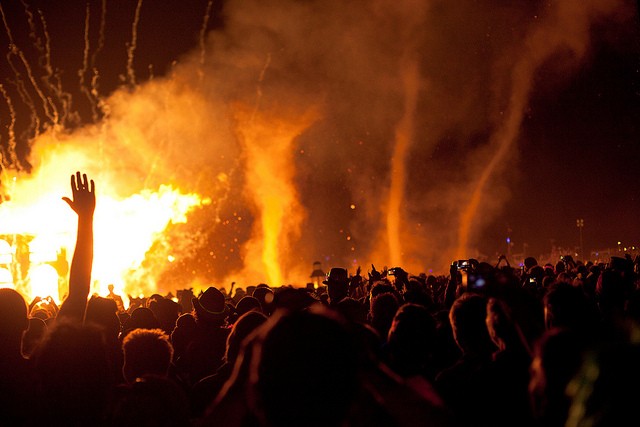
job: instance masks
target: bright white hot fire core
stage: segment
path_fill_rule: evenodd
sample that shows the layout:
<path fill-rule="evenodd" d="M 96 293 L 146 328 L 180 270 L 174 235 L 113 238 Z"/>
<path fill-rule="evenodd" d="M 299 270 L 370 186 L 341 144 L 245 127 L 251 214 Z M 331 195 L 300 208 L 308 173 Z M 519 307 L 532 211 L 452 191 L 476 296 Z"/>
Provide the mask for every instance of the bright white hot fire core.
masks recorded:
<path fill-rule="evenodd" d="M 81 166 L 90 163 L 83 150 L 74 149 L 73 144 L 64 146 L 64 150 L 54 150 L 41 154 L 48 162 L 39 166 L 33 175 L 17 175 L 10 177 L 11 187 L 4 202 L 0 206 L 0 286 L 14 287 L 30 298 L 51 296 L 60 303 L 67 290 L 67 275 L 75 244 L 77 217 L 60 198 L 69 194 L 69 173 L 80 160 Z M 122 187 L 117 175 L 97 171 L 89 174 L 96 179 L 97 204 L 94 219 L 94 258 L 92 292 L 105 296 L 108 292 L 107 286 L 113 283 L 116 293 L 138 295 L 155 289 L 152 274 L 147 277 L 147 283 L 141 287 L 134 279 L 140 276 L 143 262 L 152 245 L 160 239 L 169 224 L 186 222 L 186 213 L 208 201 L 195 194 L 182 191 L 169 184 L 141 190 L 133 194 L 118 194 L 117 189 Z M 147 269 L 161 271 L 164 265 L 152 266 L 146 265 Z"/>

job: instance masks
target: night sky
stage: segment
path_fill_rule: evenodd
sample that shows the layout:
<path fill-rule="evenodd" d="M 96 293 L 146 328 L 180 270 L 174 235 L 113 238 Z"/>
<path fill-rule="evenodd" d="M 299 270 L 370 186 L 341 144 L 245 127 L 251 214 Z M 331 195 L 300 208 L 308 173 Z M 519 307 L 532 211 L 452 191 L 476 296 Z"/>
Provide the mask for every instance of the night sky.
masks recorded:
<path fill-rule="evenodd" d="M 164 76 L 198 49 L 205 12 L 211 4 L 207 32 L 218 31 L 223 42 L 207 40 L 212 73 L 221 68 L 226 76 L 234 59 L 228 52 L 261 51 L 261 36 L 281 42 L 282 50 L 270 50 L 274 60 L 265 80 L 265 106 L 279 107 L 288 98 L 294 107 L 321 97 L 330 107 L 321 120 L 300 136 L 297 163 L 302 170 L 295 179 L 308 214 L 301 238 L 309 266 L 315 258 L 331 263 L 349 263 L 357 255 L 359 261 L 371 253 L 373 234 L 366 229 L 382 217 L 349 206 L 372 206 L 389 173 L 390 142 L 402 113 L 402 95 L 395 72 L 407 51 L 417 55 L 424 83 L 416 109 L 415 140 L 406 164 L 409 175 L 405 206 L 408 230 L 415 226 L 455 232 L 456 207 L 470 192 L 474 173 L 482 170 L 492 150 L 488 143 L 509 100 L 510 56 L 515 62 L 528 36 L 554 2 L 521 0 L 515 1 L 414 2 L 360 2 L 338 12 L 341 2 L 279 1 L 257 3 L 196 0 L 145 0 L 141 5 L 137 44 L 133 65 L 137 84 Z M 535 67 L 520 129 L 503 169 L 489 184 L 486 207 L 483 200 L 479 215 L 484 216 L 471 240 L 474 252 L 490 257 L 507 251 L 506 237 L 513 241 L 512 253 L 523 252 L 536 256 L 550 251 L 552 244 L 571 249 L 579 245 L 578 217 L 584 219 L 583 237 L 585 250 L 612 248 L 621 240 L 624 246 L 640 246 L 640 22 L 635 1 L 620 1 L 620 12 L 605 11 L 598 1 L 590 3 L 595 11 L 589 25 L 585 50 L 579 59 L 559 48 Z M 70 130 L 93 121 L 91 105 L 79 89 L 78 70 L 82 68 L 86 9 L 90 7 L 89 38 L 94 65 L 100 74 L 99 95 L 105 98 L 120 86 L 130 85 L 127 74 L 127 48 L 138 1 L 26 1 L 0 0 L 15 42 L 36 71 L 40 56 L 34 47 L 25 10 L 45 17 L 51 43 L 51 64 L 60 74 L 62 88 L 72 95 L 74 115 L 63 124 Z M 21 169 L 29 169 L 29 108 L 20 102 L 15 73 L 7 63 L 9 41 L 4 27 L 0 32 L 0 79 L 17 112 L 17 149 Z M 0 144 L 7 147 L 10 116 L 5 100 L 0 100 Z M 417 245 L 451 247 L 456 237 L 433 238 L 428 230 Z M 416 4 L 429 4 L 421 10 L 428 18 L 403 27 Z M 107 6 L 103 47 L 98 52 L 101 5 Z M 244 90 L 241 79 L 229 81 L 224 96 Z M 254 77 L 257 82 L 262 65 L 250 65 Z M 254 84 L 246 87 L 247 99 L 256 92 Z M 442 259 L 429 255 L 430 264 L 439 266 Z M 345 229 L 354 236 L 354 241 L 344 241 Z M 263 13 L 273 3 L 273 16 Z M 372 196 L 362 195 L 370 184 Z M 232 237 L 218 233 L 222 240 Z"/>

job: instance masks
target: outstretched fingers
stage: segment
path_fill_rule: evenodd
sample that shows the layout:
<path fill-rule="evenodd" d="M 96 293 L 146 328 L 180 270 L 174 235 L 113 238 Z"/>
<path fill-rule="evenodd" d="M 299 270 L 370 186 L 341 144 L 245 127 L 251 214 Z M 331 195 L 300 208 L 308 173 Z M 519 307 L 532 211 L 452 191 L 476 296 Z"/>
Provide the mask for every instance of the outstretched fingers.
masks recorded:
<path fill-rule="evenodd" d="M 77 214 L 93 214 L 93 210 L 95 209 L 95 185 L 94 181 L 89 179 L 86 174 L 82 174 L 78 171 L 70 176 L 72 195 L 72 199 L 65 197 L 62 198 Z"/>

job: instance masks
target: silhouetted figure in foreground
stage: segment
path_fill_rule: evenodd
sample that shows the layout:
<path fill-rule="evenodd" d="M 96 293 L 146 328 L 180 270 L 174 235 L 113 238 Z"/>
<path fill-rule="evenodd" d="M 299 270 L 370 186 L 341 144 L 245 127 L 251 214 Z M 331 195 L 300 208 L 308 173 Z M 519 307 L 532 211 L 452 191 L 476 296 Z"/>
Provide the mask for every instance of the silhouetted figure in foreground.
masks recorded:
<path fill-rule="evenodd" d="M 121 385 L 115 390 L 115 394 L 106 425 L 117 427 L 124 426 L 138 427 L 145 426 L 187 427 L 191 425 L 189 417 L 187 400 L 183 390 L 166 377 L 144 376 L 129 384 Z"/>
<path fill-rule="evenodd" d="M 190 340 L 179 359 L 176 360 L 177 373 L 184 383 L 192 386 L 206 376 L 214 374 L 218 368 L 222 365 L 229 331 L 226 327 L 226 320 L 229 313 L 229 309 L 226 304 L 224 295 L 214 287 L 210 287 L 193 302 L 194 308 L 195 328 L 191 328 L 187 323 L 180 323 L 173 333 L 179 335 L 183 332 L 179 330 L 182 326 L 189 328 Z"/>
<path fill-rule="evenodd" d="M 393 320 L 388 337 L 388 350 L 390 367 L 401 376 L 407 378 L 419 376 L 430 381 L 434 380 L 435 374 L 432 370 L 431 357 L 435 341 L 436 327 L 435 321 L 425 307 L 412 304 L 404 304 L 397 312 Z"/>
<path fill-rule="evenodd" d="M 249 311 L 241 316 L 235 323 L 228 337 L 226 347 L 224 362 L 220 367 L 215 374 L 205 377 L 194 385 L 191 391 L 190 396 L 192 415 L 196 417 L 201 417 L 208 405 L 212 403 L 222 388 L 224 384 L 231 376 L 237 358 L 240 352 L 243 341 L 256 329 L 266 322 L 267 318 L 262 313 L 255 311 Z"/>
<path fill-rule="evenodd" d="M 107 358 L 107 351 L 101 328 L 76 323 L 69 320 L 58 320 L 41 345 L 36 360 L 37 374 L 40 392 L 38 413 L 52 425 L 89 425 L 99 423 L 104 417 L 110 389 L 112 385 L 110 368 Z"/>
<path fill-rule="evenodd" d="M 11 289 L 0 289 L 0 409 L 2 425 L 22 425 L 26 420 L 27 410 L 32 402 L 30 402 L 34 388 L 32 374 L 32 364 L 21 353 L 23 332 L 28 329 L 27 306 L 25 300 L 19 293 Z"/>
<path fill-rule="evenodd" d="M 461 358 L 452 366 L 442 371 L 436 378 L 436 388 L 448 406 L 463 425 L 480 426 L 492 426 L 491 407 L 495 404 L 489 387 L 491 363 L 493 354 L 496 348 L 490 337 L 486 326 L 487 302 L 485 297 L 477 294 L 467 293 L 454 301 L 449 316 L 455 340 L 462 352 Z"/>
<path fill-rule="evenodd" d="M 581 367 L 583 352 L 586 346 L 583 336 L 572 330 L 555 328 L 546 332 L 535 347 L 533 361 L 531 365 L 529 389 L 534 417 L 537 425 L 543 427 L 560 427 L 565 426 L 571 401 L 566 392 L 567 386 L 571 380 Z"/>
<path fill-rule="evenodd" d="M 490 298 L 487 307 L 487 317 L 486 322 L 492 339 L 498 348 L 497 352 L 493 354 L 490 376 L 486 385 L 492 396 L 492 421 L 494 426 L 528 426 L 533 424 L 528 391 L 529 381 L 529 367 L 531 363 L 531 356 L 522 327 L 516 317 L 515 310 L 503 300 L 496 298 Z"/>

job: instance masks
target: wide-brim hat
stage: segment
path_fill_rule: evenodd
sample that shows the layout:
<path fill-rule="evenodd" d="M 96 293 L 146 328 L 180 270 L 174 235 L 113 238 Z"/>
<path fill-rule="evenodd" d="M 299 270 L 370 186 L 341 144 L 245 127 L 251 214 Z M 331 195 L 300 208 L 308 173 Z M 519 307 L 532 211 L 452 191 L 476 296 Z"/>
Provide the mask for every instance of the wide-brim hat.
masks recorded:
<path fill-rule="evenodd" d="M 209 287 L 197 298 L 192 299 L 194 307 L 199 315 L 203 315 L 210 318 L 214 318 L 218 319 L 227 317 L 229 313 L 229 308 L 227 307 L 225 298 L 221 291 L 214 287 Z"/>
<path fill-rule="evenodd" d="M 323 282 L 323 284 L 327 284 L 331 282 L 336 282 L 345 284 L 349 282 L 348 274 L 346 269 L 337 267 L 334 267 L 327 273 L 326 278 Z"/>

